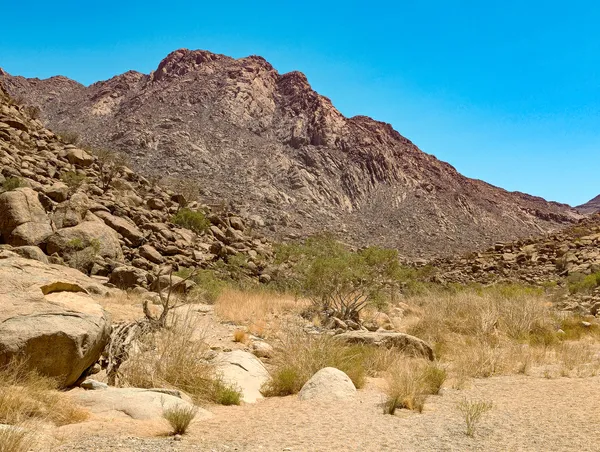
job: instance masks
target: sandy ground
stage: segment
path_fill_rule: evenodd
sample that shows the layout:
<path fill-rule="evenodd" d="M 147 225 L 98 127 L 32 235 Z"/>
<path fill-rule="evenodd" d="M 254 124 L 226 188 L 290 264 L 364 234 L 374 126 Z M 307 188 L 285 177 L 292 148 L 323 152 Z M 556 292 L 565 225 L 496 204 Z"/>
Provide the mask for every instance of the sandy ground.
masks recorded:
<path fill-rule="evenodd" d="M 166 425 L 95 421 L 64 427 L 59 434 L 63 444 L 49 450 L 72 451 L 324 451 L 600 451 L 600 377 L 547 379 L 523 376 L 511 376 L 472 381 L 470 388 L 460 390 L 444 389 L 442 395 L 430 397 L 422 414 L 400 409 L 395 416 L 383 414 L 379 405 L 383 397 L 372 380 L 352 401 L 331 402 L 300 401 L 294 396 L 264 400 L 256 404 L 237 407 L 211 407 L 213 419 L 195 422 L 180 442 L 166 436 L 168 429 Z M 464 419 L 455 406 L 464 398 L 492 401 L 495 407 L 482 420 L 474 438 L 466 437 Z"/>

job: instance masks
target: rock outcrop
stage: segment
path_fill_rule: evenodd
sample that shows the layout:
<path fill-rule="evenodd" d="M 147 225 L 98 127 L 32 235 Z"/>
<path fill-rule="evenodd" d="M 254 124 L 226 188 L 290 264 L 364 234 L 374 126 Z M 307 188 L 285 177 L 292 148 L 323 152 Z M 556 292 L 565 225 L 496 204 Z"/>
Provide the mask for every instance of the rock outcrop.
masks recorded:
<path fill-rule="evenodd" d="M 169 54 L 151 75 L 131 71 L 87 87 L 60 76 L 42 80 L 0 75 L 8 90 L 41 107 L 43 120 L 56 129 L 76 131 L 89 144 L 126 152 L 139 172 L 157 177 L 176 176 L 198 180 L 209 203 L 233 202 L 237 211 L 252 219 L 253 227 L 280 239 L 328 230 L 357 245 L 382 245 L 395 248 L 408 257 L 432 257 L 480 249 L 497 242 L 540 234 L 565 226 L 580 216 L 572 208 L 518 192 L 511 193 L 478 180 L 463 177 L 453 167 L 425 153 L 387 124 L 362 116 L 345 118 L 328 99 L 315 92 L 301 72 L 279 74 L 267 61 L 257 56 L 236 59 L 203 51 L 180 49 Z M 93 169 L 93 159 L 72 147 L 66 156 L 69 164 Z M 158 212 L 162 205 L 169 206 L 169 199 L 157 195 L 147 200 L 148 206 Z M 10 125 L 0 117 L 0 135 L 22 124 Z"/>
<path fill-rule="evenodd" d="M 587 214 L 591 214 L 595 213 L 600 212 L 600 195 L 596 196 L 596 197 L 584 204 L 576 207 L 577 210 L 582 213 Z"/>

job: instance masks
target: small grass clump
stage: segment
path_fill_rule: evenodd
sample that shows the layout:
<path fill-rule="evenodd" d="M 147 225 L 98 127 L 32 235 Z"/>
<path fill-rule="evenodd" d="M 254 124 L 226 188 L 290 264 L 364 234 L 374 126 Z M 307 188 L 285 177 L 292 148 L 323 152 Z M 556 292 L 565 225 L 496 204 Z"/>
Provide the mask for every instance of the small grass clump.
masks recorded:
<path fill-rule="evenodd" d="M 468 436 L 473 437 L 479 422 L 483 416 L 493 408 L 493 403 L 489 401 L 479 400 L 469 400 L 465 398 L 465 399 L 458 403 L 457 408 L 464 417 L 466 428 L 465 434 Z"/>
<path fill-rule="evenodd" d="M 227 406 L 234 405 L 240 405 L 242 395 L 240 390 L 236 387 L 226 383 L 219 378 L 213 383 L 213 399 L 216 403 Z"/>
<path fill-rule="evenodd" d="M 588 275 L 585 275 L 581 273 L 574 273 L 568 276 L 567 280 L 568 288 L 570 293 L 590 293 L 594 289 L 600 285 L 600 272 L 599 272 Z"/>
<path fill-rule="evenodd" d="M 389 369 L 385 379 L 387 384 L 385 392 L 387 398 L 383 404 L 384 414 L 395 414 L 396 409 L 401 408 L 422 412 L 424 408 L 425 402 L 428 396 L 439 394 L 441 388 L 446 378 L 446 371 L 435 363 L 425 363 L 419 360 L 407 360 L 409 361 L 398 362 Z"/>
<path fill-rule="evenodd" d="M 319 370 L 326 367 L 333 367 L 345 372 L 357 388 L 364 387 L 366 373 L 363 355 L 354 347 L 347 347 L 333 337 L 322 335 L 308 335 L 300 331 L 292 330 L 282 337 L 280 343 L 276 348 L 274 360 L 274 369 L 271 373 L 271 378 L 262 389 L 264 396 L 284 396 L 298 393 L 304 384 Z"/>
<path fill-rule="evenodd" d="M 188 407 L 177 405 L 167 409 L 163 409 L 163 418 L 167 420 L 171 426 L 173 435 L 182 435 L 186 433 L 189 426 L 197 414 L 198 411 L 196 407 L 192 406 Z"/>
<path fill-rule="evenodd" d="M 249 337 L 246 331 L 245 331 L 241 329 L 238 329 L 234 331 L 233 337 L 233 341 L 236 342 L 241 343 L 245 343 L 248 341 Z"/>
<path fill-rule="evenodd" d="M 199 234 L 202 234 L 207 231 L 210 225 L 210 222 L 202 212 L 192 210 L 188 208 L 182 208 L 171 218 L 171 222 L 184 228 L 189 229 Z"/>

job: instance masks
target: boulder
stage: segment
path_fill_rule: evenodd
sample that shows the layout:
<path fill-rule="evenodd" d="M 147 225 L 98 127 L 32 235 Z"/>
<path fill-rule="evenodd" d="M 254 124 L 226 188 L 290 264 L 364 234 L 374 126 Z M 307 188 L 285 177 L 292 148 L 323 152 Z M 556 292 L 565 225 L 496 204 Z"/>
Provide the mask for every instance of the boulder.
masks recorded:
<path fill-rule="evenodd" d="M 14 246 L 34 245 L 38 245 L 51 235 L 53 231 L 48 217 L 38 198 L 38 194 L 30 188 L 25 187 L 6 192 L 0 195 L 0 235 L 5 242 Z"/>
<path fill-rule="evenodd" d="M 327 367 L 320 370 L 311 377 L 304 385 L 298 395 L 300 400 L 309 400 L 313 399 L 324 400 L 339 400 L 351 398 L 355 395 L 356 389 L 350 378 L 342 371 L 332 367 Z"/>
<path fill-rule="evenodd" d="M 44 252 L 40 248 L 36 246 L 24 246 L 20 247 L 17 247 L 12 250 L 22 257 L 39 261 L 43 263 L 48 264 L 49 263 L 48 258 Z"/>
<path fill-rule="evenodd" d="M 172 287 L 173 293 L 188 293 L 197 284 L 190 280 L 183 280 L 185 279 L 174 275 L 171 276 L 167 275 L 162 275 L 155 279 L 151 286 L 151 290 L 158 292 L 166 289 Z"/>
<path fill-rule="evenodd" d="M 57 253 L 62 256 L 70 251 L 75 243 L 82 247 L 87 247 L 93 245 L 98 246 L 98 253 L 101 257 L 119 260 L 123 260 L 123 255 L 118 236 L 115 231 L 97 219 L 93 220 L 95 216 L 89 212 L 85 217 L 91 221 L 84 221 L 76 226 L 61 229 L 47 239 L 46 244 L 46 248 L 47 254 L 51 255 Z"/>
<path fill-rule="evenodd" d="M 108 289 L 74 269 L 22 258 L 14 253 L 3 250 L 0 254 L 0 365 L 4 365 L 14 358 L 24 358 L 26 365 L 44 375 L 56 378 L 63 387 L 73 385 L 85 371 L 99 359 L 109 337 L 111 325 L 109 316 L 88 293 L 105 294 Z"/>
<path fill-rule="evenodd" d="M 84 193 L 74 193 L 68 201 L 65 201 L 56 206 L 54 213 L 52 215 L 52 219 L 56 228 L 59 229 L 76 226 L 83 221 L 89 208 L 90 202 L 89 198 Z"/>
<path fill-rule="evenodd" d="M 134 223 L 121 217 L 117 217 L 105 211 L 96 211 L 96 215 L 100 218 L 110 227 L 126 239 L 134 246 L 140 246 L 144 239 L 144 236 Z"/>
<path fill-rule="evenodd" d="M 141 269 L 131 266 L 121 266 L 114 269 L 109 278 L 109 283 L 113 284 L 120 289 L 126 290 L 138 287 L 146 287 L 148 283 L 147 272 Z"/>
<path fill-rule="evenodd" d="M 140 256 L 155 264 L 160 264 L 164 262 L 164 258 L 153 246 L 149 245 L 144 245 L 140 247 L 139 252 Z"/>
<path fill-rule="evenodd" d="M 44 193 L 51 199 L 56 202 L 63 202 L 67 200 L 69 192 L 69 187 L 65 183 L 57 181 L 52 185 L 44 189 Z"/>
<path fill-rule="evenodd" d="M 94 163 L 94 157 L 89 154 L 81 149 L 76 148 L 72 148 L 67 150 L 66 155 L 67 160 L 72 164 L 83 167 L 88 167 Z"/>
<path fill-rule="evenodd" d="M 123 388 L 108 387 L 102 390 L 87 390 L 79 388 L 73 390 L 68 393 L 78 405 L 82 406 L 98 417 L 111 419 L 128 418 L 139 420 L 162 419 L 163 411 L 174 407 L 193 408 L 192 404 L 182 398 L 175 396 L 174 392 L 157 389 Z M 213 414 L 201 408 L 197 408 L 198 412 L 195 418 L 196 420 L 210 418 Z"/>
<path fill-rule="evenodd" d="M 380 346 L 388 348 L 396 348 L 409 354 L 426 358 L 430 360 L 435 360 L 433 348 L 426 342 L 416 337 L 403 333 L 382 331 L 372 332 L 362 331 L 350 331 L 334 336 L 338 339 L 350 344 L 362 344 L 376 346 Z"/>
<path fill-rule="evenodd" d="M 260 360 L 249 352 L 238 350 L 224 353 L 218 356 L 217 361 L 218 370 L 222 375 L 225 382 L 238 388 L 242 394 L 242 400 L 247 403 L 253 403 L 264 397 L 260 391 L 261 387 L 268 381 L 270 377 L 268 372 Z"/>

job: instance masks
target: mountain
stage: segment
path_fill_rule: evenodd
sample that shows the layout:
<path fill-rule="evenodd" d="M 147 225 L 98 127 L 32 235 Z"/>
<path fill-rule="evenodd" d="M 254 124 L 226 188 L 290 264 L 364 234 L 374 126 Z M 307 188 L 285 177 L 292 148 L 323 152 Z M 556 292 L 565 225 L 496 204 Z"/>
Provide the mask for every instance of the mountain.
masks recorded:
<path fill-rule="evenodd" d="M 590 214 L 600 212 L 600 195 L 596 196 L 596 197 L 584 204 L 576 207 L 577 210 L 582 213 L 586 214 Z"/>
<path fill-rule="evenodd" d="M 131 71 L 87 87 L 61 76 L 43 80 L 14 77 L 0 70 L 0 77 L 10 93 L 42 108 L 42 119 L 55 130 L 76 131 L 86 143 L 127 153 L 134 168 L 148 175 L 192 178 L 201 185 L 207 203 L 230 200 L 240 214 L 254 218 L 255 227 L 279 238 L 300 236 L 326 229 L 357 245 L 375 244 L 394 247 L 408 257 L 438 256 L 477 249 L 498 241 L 541 234 L 562 227 L 581 216 L 568 206 L 518 192 L 509 192 L 481 181 L 463 177 L 452 166 L 425 153 L 387 124 L 364 116 L 344 117 L 329 99 L 315 92 L 301 72 L 279 74 L 264 58 L 253 56 L 237 59 L 204 51 L 180 49 L 169 54 L 150 75 Z"/>

